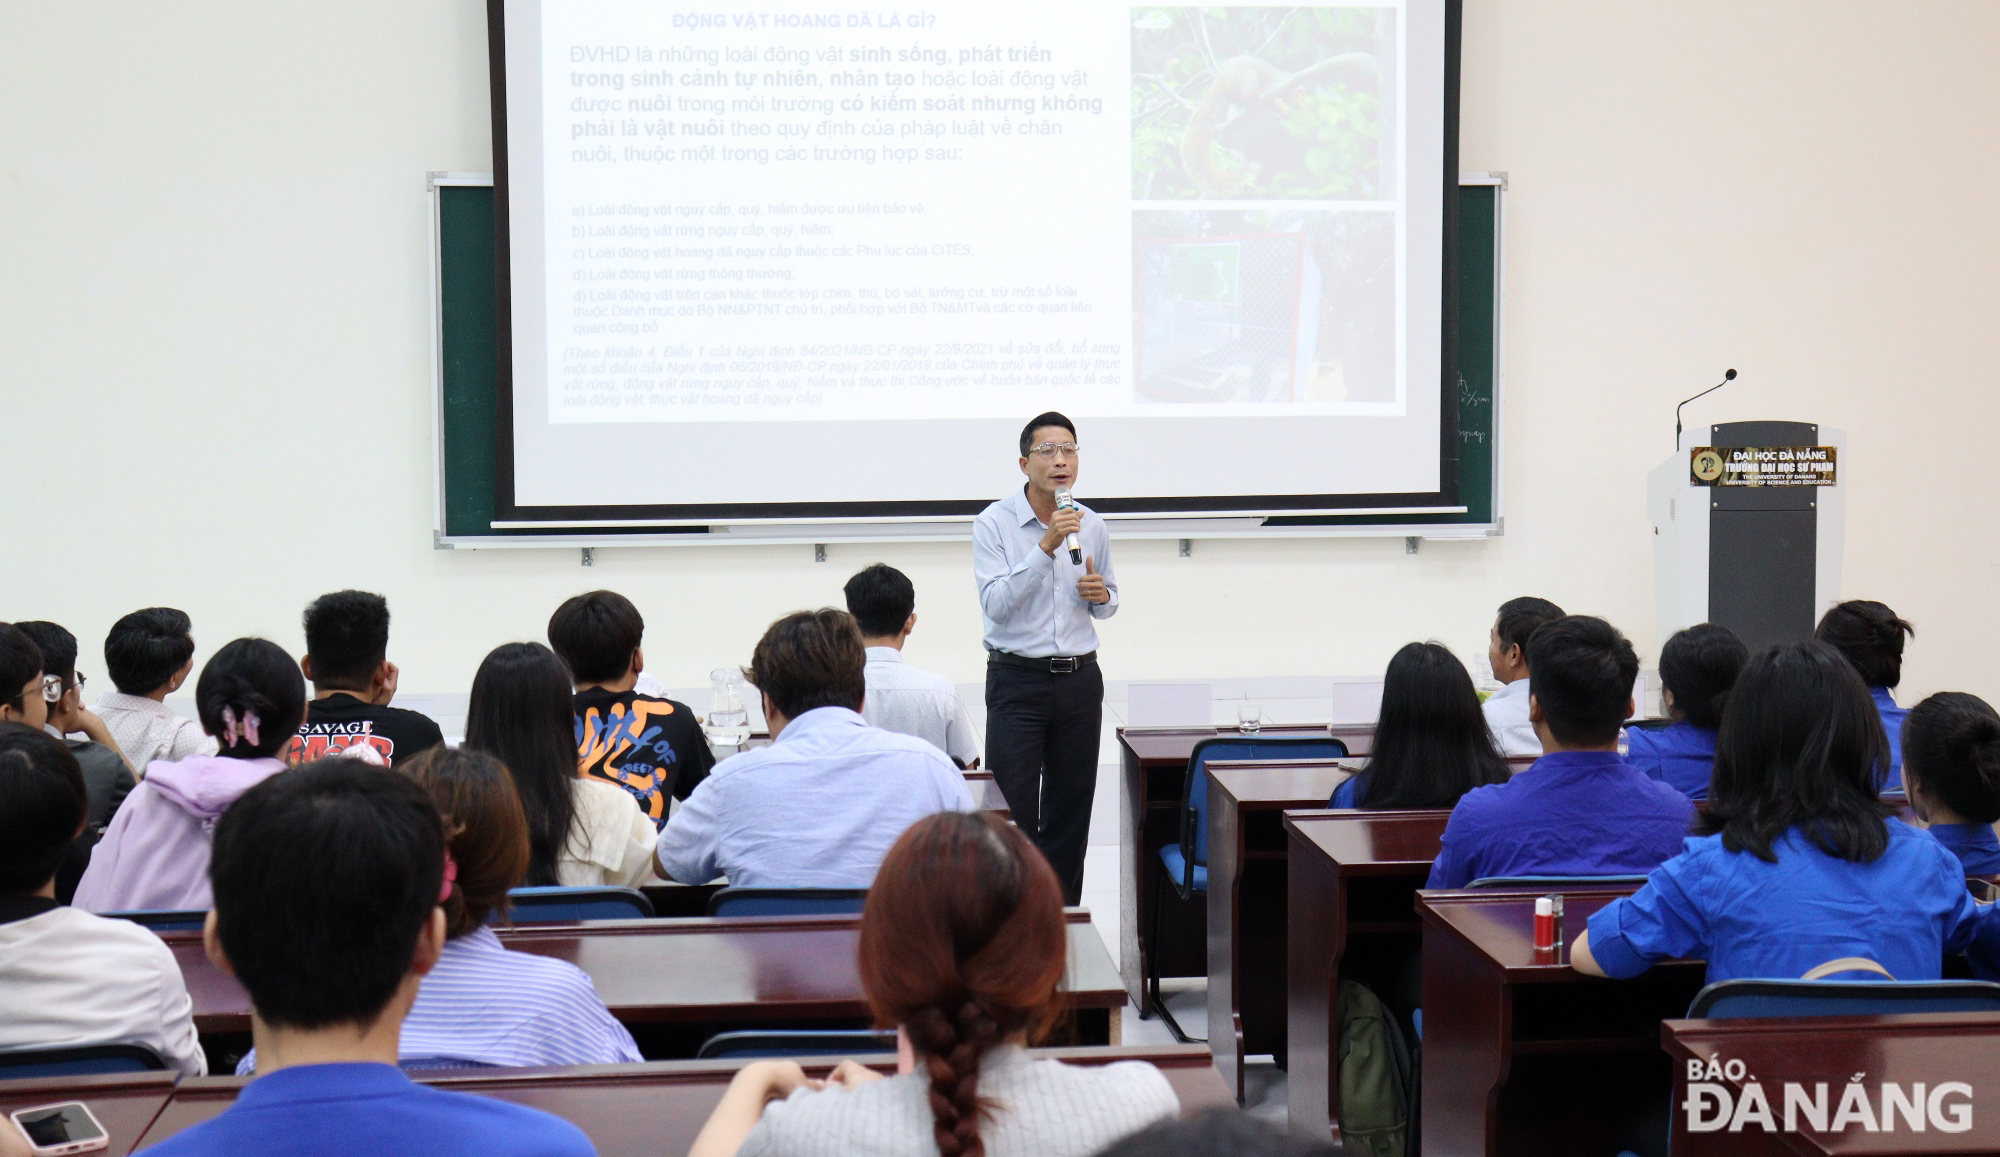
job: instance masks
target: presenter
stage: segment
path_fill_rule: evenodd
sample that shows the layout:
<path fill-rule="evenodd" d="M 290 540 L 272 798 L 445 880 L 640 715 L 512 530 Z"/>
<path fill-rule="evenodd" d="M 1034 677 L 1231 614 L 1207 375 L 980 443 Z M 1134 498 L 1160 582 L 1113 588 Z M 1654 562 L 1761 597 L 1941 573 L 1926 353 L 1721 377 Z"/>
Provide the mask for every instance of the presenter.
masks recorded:
<path fill-rule="evenodd" d="M 974 522 L 974 561 L 989 659 L 986 680 L 986 758 L 1017 824 L 1030 833 L 1061 879 L 1067 905 L 1079 904 L 1097 770 L 1103 691 L 1093 619 L 1110 618 L 1120 605 L 1104 519 L 1068 498 L 1078 472 L 1079 456 L 1074 424 L 1059 412 L 1034 417 L 1021 432 L 1019 467 L 1027 480 L 1022 489 L 989 505 Z"/>

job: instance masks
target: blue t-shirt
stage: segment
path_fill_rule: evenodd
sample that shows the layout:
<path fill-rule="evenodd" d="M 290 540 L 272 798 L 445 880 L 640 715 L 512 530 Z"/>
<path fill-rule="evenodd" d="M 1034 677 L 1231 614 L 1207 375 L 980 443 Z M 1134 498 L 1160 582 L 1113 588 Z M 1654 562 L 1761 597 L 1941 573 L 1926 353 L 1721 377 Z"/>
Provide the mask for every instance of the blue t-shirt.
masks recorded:
<path fill-rule="evenodd" d="M 1946 954 L 1968 948 L 1984 914 L 1969 895 L 1958 860 L 1922 831 L 1890 818 L 1888 848 L 1875 862 L 1857 863 L 1826 854 L 1794 830 L 1773 841 L 1776 863 L 1724 849 L 1721 834 L 1686 839 L 1684 851 L 1654 871 L 1642 889 L 1599 910 L 1588 922 L 1590 951 L 1606 974 L 1613 977 L 1637 976 L 1659 960 L 1676 957 L 1706 959 L 1708 982 L 1742 978 L 1796 979 L 1827 961 L 1856 956 L 1880 963 L 1898 980 L 1937 980 Z"/>
<path fill-rule="evenodd" d="M 1962 824 L 1933 824 L 1927 829 L 1933 837 L 1956 855 L 1966 875 L 2000 875 L 2000 839 L 1990 825 L 1974 823 Z"/>
<path fill-rule="evenodd" d="M 1653 779 L 1668 783 L 1692 800 L 1706 799 L 1712 774 L 1717 738 L 1715 731 L 1681 720 L 1659 729 L 1633 727 L 1627 730 L 1628 751 L 1626 760 Z"/>
<path fill-rule="evenodd" d="M 1433 889 L 1459 888 L 1482 877 L 1532 875 L 1613 875 L 1646 873 L 1676 854 L 1694 819 L 1694 809 L 1686 797 L 1665 783 L 1651 779 L 1613 752 L 1572 752 L 1549 753 L 1505 783 L 1478 787 L 1461 798 L 1452 813 L 1426 886 Z"/>
<path fill-rule="evenodd" d="M 148 1149 L 159 1157 L 282 1153 L 290 1157 L 401 1157 L 595 1157 L 595 1148 L 579 1128 L 550 1114 L 495 1099 L 435 1089 L 413 1082 L 395 1067 L 373 1063 L 334 1063 L 286 1068 L 249 1082 L 229 1109 Z"/>
<path fill-rule="evenodd" d="M 1357 797 L 1365 798 L 1365 789 L 1371 773 L 1365 770 L 1340 783 L 1334 791 L 1327 806 L 1331 809 L 1353 809 L 1359 806 L 1356 802 Z"/>
<path fill-rule="evenodd" d="M 1901 791 L 1902 751 L 1900 738 L 1903 722 L 1909 711 L 1897 705 L 1890 690 L 1884 687 L 1870 687 L 1870 693 L 1875 703 L 1887 736 L 1890 756 L 1890 770 L 1882 791 Z"/>

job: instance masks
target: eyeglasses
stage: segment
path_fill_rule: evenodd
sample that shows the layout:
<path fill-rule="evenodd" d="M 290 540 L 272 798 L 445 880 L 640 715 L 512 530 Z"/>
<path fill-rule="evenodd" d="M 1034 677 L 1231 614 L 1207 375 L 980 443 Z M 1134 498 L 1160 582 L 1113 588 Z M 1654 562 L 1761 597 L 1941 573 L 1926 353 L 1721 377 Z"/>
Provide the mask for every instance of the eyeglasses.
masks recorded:
<path fill-rule="evenodd" d="M 1052 459 L 1059 455 L 1072 456 L 1078 454 L 1080 448 L 1078 444 L 1074 442 L 1055 443 L 1051 442 L 1045 442 L 1032 448 L 1031 453 L 1046 459 Z"/>
<path fill-rule="evenodd" d="M 42 693 L 45 701 L 51 703 L 59 702 L 67 689 L 60 675 L 43 675 Z M 80 694 L 86 681 L 85 676 L 78 672 L 73 674 L 75 679 L 73 686 Z"/>

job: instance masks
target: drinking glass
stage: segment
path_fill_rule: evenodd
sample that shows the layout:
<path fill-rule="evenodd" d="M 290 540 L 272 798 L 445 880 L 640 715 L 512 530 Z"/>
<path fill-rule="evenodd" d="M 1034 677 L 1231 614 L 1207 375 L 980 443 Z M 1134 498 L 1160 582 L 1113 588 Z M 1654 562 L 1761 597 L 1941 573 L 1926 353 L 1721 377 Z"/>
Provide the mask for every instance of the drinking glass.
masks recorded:
<path fill-rule="evenodd" d="M 1246 699 L 1239 702 L 1237 713 L 1239 732 L 1253 734 L 1259 732 L 1261 727 L 1261 705 L 1257 702 Z"/>

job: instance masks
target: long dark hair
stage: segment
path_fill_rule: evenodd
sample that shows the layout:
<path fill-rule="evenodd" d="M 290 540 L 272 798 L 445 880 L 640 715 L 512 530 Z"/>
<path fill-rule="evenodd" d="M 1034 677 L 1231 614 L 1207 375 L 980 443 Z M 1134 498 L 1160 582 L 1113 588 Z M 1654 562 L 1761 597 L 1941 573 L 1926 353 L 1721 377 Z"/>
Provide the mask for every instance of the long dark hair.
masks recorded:
<path fill-rule="evenodd" d="M 472 682 L 464 747 L 496 756 L 512 775 L 527 820 L 531 850 L 527 881 L 532 887 L 557 884 L 557 863 L 569 840 L 575 816 L 574 789 L 578 768 L 571 674 L 565 663 L 547 647 L 533 642 L 504 644 L 490 653 L 481 664 Z"/>
<path fill-rule="evenodd" d="M 1506 781 L 1510 770 L 1494 746 L 1476 692 L 1464 666 L 1442 643 L 1428 642 L 1405 644 L 1391 660 L 1386 670 L 1381 711 L 1375 733 L 1365 794 L 1356 805 L 1371 809 L 1452 807 L 1465 792 L 1479 786 Z"/>
<path fill-rule="evenodd" d="M 887 854 L 871 887 L 861 922 L 858 961 L 861 982 L 878 1024 L 903 1026 L 919 1064 L 929 1076 L 935 1139 L 942 1157 L 983 1157 L 980 1117 L 998 1107 L 977 1097 L 982 1054 L 1018 1031 L 1033 1038 L 1047 1029 L 1060 1012 L 1058 989 L 1067 965 L 1062 888 L 1050 866 L 1024 833 L 987 812 L 943 812 L 926 817 L 910 827 Z"/>
<path fill-rule="evenodd" d="M 1906 785 L 1913 781 L 1923 794 L 1969 822 L 1991 824 L 2000 820 L 2000 713 L 1978 696 L 1961 692 L 1934 693 L 1911 709 L 1901 730 Z"/>
<path fill-rule="evenodd" d="M 1721 720 L 1704 831 L 1721 833 L 1725 848 L 1776 863 L 1773 842 L 1794 828 L 1828 855 L 1855 862 L 1872 862 L 1887 849 L 1886 817 L 1894 811 L 1877 795 L 1887 774 L 1889 748 L 1881 720 L 1858 673 L 1836 648 L 1816 641 L 1773 645 L 1753 656 L 1739 675 Z"/>

